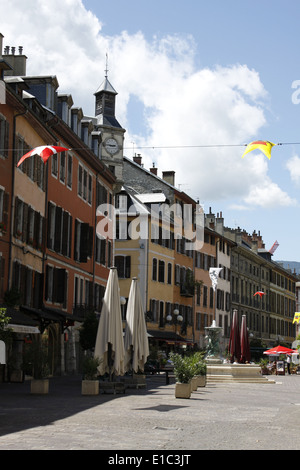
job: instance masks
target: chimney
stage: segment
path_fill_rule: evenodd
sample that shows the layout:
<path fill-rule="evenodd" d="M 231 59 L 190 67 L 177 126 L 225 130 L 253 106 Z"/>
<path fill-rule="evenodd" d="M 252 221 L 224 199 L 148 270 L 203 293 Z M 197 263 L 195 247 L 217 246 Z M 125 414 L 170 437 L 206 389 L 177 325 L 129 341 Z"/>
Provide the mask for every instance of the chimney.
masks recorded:
<path fill-rule="evenodd" d="M 153 166 L 154 167 L 150 168 L 150 172 L 155 175 L 157 176 L 157 168 L 156 168 L 154 163 L 153 162 Z"/>
<path fill-rule="evenodd" d="M 165 181 L 173 186 L 175 185 L 175 171 L 163 171 L 162 176 Z"/>
<path fill-rule="evenodd" d="M 5 82 L 3 81 L 5 72 L 11 70 L 11 66 L 7 60 L 3 58 L 2 52 L 3 44 L 3 40 L 4 36 L 0 33 L 0 104 L 5 104 L 6 96 Z"/>
<path fill-rule="evenodd" d="M 133 156 L 133 161 L 139 165 L 141 166 L 142 164 L 142 158 L 140 154 L 136 155 L 136 153 L 134 157 Z"/>
<path fill-rule="evenodd" d="M 19 54 L 16 54 L 16 47 L 12 46 L 13 47 L 7 46 L 4 48 L 5 60 L 10 66 L 11 66 L 12 70 L 6 70 L 4 73 L 5 76 L 26 76 L 26 64 L 27 58 L 23 53 L 23 46 L 19 46 L 18 48 Z"/>

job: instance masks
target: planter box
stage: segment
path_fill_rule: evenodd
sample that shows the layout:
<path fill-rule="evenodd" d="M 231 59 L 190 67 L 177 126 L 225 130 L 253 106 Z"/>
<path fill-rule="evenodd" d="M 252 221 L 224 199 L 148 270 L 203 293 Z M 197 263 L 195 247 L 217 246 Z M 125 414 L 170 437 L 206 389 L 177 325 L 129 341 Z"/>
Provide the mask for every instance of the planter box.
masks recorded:
<path fill-rule="evenodd" d="M 125 393 L 125 386 L 124 382 L 114 382 L 104 381 L 100 381 L 99 385 L 100 387 L 100 392 L 105 393 L 111 393 L 115 394 L 120 393 Z"/>
<path fill-rule="evenodd" d="M 192 392 L 197 390 L 197 384 L 198 380 L 196 376 L 192 378 L 191 381 L 191 390 Z"/>
<path fill-rule="evenodd" d="M 97 380 L 82 380 L 82 386 L 81 391 L 82 395 L 98 395 L 99 393 L 99 381 Z"/>
<path fill-rule="evenodd" d="M 24 374 L 22 370 L 14 370 L 9 373 L 9 378 L 10 382 L 18 383 L 22 383 L 24 380 Z"/>
<path fill-rule="evenodd" d="M 49 390 L 49 380 L 47 379 L 32 379 L 31 382 L 31 393 L 34 394 L 48 394 Z"/>
<path fill-rule="evenodd" d="M 176 383 L 175 386 L 175 398 L 190 398 L 191 394 L 191 384 L 189 383 Z"/>
<path fill-rule="evenodd" d="M 206 385 L 206 375 L 200 375 L 198 376 L 197 377 L 197 386 L 200 387 L 205 387 Z"/>

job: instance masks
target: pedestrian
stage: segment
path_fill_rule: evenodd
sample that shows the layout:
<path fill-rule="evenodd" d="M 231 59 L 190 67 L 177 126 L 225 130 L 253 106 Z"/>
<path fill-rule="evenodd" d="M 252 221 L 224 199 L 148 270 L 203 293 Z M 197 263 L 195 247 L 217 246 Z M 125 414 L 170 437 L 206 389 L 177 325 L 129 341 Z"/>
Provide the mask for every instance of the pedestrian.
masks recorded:
<path fill-rule="evenodd" d="M 287 369 L 289 376 L 291 372 L 290 371 L 291 356 L 289 355 L 287 355 Z"/>

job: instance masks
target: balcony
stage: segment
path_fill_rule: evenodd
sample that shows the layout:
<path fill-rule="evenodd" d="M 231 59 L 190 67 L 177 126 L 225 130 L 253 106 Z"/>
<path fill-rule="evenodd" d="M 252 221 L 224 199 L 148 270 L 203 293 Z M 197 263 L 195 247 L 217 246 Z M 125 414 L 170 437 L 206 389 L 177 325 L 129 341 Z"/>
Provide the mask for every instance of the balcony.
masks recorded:
<path fill-rule="evenodd" d="M 180 295 L 184 297 L 193 297 L 194 295 L 195 287 L 194 283 L 182 283 L 184 284 L 180 284 Z"/>
<path fill-rule="evenodd" d="M 74 304 L 73 307 L 72 311 L 73 315 L 82 320 L 82 321 L 86 318 L 88 314 L 94 311 L 93 307 L 89 306 L 91 305 L 83 304 Z"/>

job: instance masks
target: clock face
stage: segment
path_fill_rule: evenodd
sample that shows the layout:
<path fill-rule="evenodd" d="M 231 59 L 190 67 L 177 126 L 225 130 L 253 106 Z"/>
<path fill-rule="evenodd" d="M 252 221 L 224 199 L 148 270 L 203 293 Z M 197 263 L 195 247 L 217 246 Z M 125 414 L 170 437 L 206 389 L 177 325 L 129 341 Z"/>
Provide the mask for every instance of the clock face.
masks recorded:
<path fill-rule="evenodd" d="M 108 153 L 113 154 L 117 153 L 119 151 L 119 147 L 117 142 L 114 138 L 110 138 L 106 140 L 105 144 L 105 148 Z"/>

